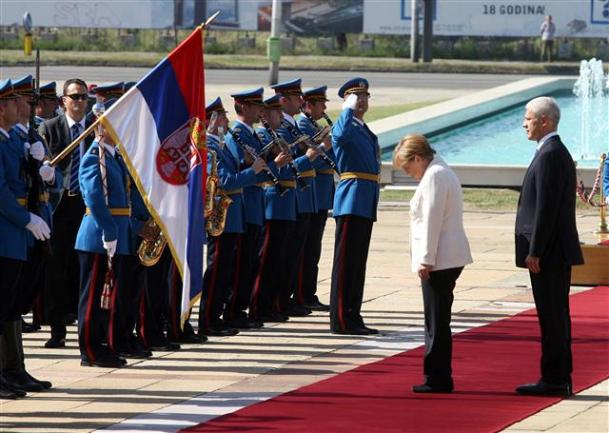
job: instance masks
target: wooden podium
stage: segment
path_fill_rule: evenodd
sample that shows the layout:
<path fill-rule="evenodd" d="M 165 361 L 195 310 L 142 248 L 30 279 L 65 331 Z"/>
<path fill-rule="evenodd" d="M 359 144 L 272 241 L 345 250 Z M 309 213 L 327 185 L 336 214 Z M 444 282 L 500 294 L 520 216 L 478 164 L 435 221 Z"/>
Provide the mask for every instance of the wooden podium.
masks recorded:
<path fill-rule="evenodd" d="M 585 244 L 581 245 L 585 264 L 572 267 L 572 274 L 571 281 L 572 285 L 584 285 L 588 286 L 605 285 L 609 285 L 609 246 L 603 245 Z"/>

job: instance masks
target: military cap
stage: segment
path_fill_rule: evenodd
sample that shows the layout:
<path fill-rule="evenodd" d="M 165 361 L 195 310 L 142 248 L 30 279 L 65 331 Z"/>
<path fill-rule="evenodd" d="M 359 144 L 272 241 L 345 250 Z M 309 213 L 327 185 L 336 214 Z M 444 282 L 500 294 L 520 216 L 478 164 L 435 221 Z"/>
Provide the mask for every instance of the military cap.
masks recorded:
<path fill-rule="evenodd" d="M 46 99 L 57 99 L 56 84 L 55 80 L 51 82 L 46 84 L 42 86 L 40 86 L 40 97 Z"/>
<path fill-rule="evenodd" d="M 280 101 L 281 96 L 280 94 L 276 94 L 264 100 L 264 102 L 265 108 L 270 109 L 280 109 L 281 111 L 282 107 Z"/>
<path fill-rule="evenodd" d="M 124 89 L 125 85 L 124 82 L 117 82 L 115 83 L 111 83 L 107 84 L 99 85 L 92 89 L 92 93 L 96 95 L 102 96 L 108 98 L 118 98 L 123 95 L 125 91 Z"/>
<path fill-rule="evenodd" d="M 12 83 L 10 79 L 7 79 L 0 81 L 0 100 L 4 100 L 13 99 L 17 97 L 19 95 L 16 95 L 13 91 L 13 87 Z"/>
<path fill-rule="evenodd" d="M 13 89 L 14 93 L 20 96 L 29 96 L 33 95 L 34 89 L 34 80 L 32 75 L 27 75 L 12 82 Z"/>
<path fill-rule="evenodd" d="M 263 88 L 258 88 L 256 89 L 243 91 L 238 93 L 232 94 L 230 95 L 234 99 L 236 103 L 245 104 L 259 105 L 263 105 L 262 97 L 263 93 Z"/>
<path fill-rule="evenodd" d="M 279 83 L 278 83 L 270 87 L 277 93 L 284 95 L 294 94 L 295 95 L 302 95 L 301 82 L 302 80 L 299 78 Z"/>
<path fill-rule="evenodd" d="M 345 83 L 341 87 L 338 92 L 339 97 L 343 98 L 348 95 L 352 93 L 368 93 L 369 84 L 367 80 L 363 78 L 359 77 L 355 77 Z"/>
<path fill-rule="evenodd" d="M 309 89 L 303 92 L 303 100 L 313 102 L 322 101 L 328 101 L 326 96 L 327 86 L 323 86 L 315 88 Z"/>
<path fill-rule="evenodd" d="M 219 114 L 223 113 L 227 113 L 227 112 L 224 108 L 220 97 L 217 97 L 217 98 L 207 105 L 205 109 L 205 115 L 208 120 L 211 116 L 213 112 L 217 112 Z"/>

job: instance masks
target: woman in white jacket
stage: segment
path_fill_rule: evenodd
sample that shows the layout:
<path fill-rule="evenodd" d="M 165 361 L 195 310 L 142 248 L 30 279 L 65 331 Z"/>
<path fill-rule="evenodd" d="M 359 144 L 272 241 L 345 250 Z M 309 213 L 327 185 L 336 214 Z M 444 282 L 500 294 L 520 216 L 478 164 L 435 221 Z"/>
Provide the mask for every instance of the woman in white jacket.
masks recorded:
<path fill-rule="evenodd" d="M 452 341 L 450 325 L 453 294 L 457 279 L 466 265 L 472 262 L 469 245 L 463 226 L 462 215 L 463 211 L 462 194 L 459 179 L 441 158 L 437 156 L 423 135 L 408 135 L 401 140 L 394 152 L 392 163 L 420 182 L 410 203 L 410 244 L 412 271 L 417 273 L 421 281 L 424 304 L 425 332 L 424 384 L 413 386 L 413 392 L 452 392 L 453 386 L 451 363 L 452 353 Z"/>

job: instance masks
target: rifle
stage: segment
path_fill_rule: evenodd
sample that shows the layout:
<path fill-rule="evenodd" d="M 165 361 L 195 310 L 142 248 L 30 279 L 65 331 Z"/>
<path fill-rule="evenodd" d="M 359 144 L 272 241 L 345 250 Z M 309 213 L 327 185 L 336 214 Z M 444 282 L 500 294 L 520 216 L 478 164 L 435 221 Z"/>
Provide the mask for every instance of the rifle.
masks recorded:
<path fill-rule="evenodd" d="M 276 131 L 272 129 L 266 120 L 260 115 L 259 118 L 264 127 L 271 137 L 272 141 L 268 147 L 271 145 L 276 145 L 283 151 L 290 152 L 290 145 L 283 138 L 278 135 Z M 304 180 L 301 176 L 294 162 L 289 162 L 288 166 L 292 172 L 297 183 L 299 188 L 302 190 L 310 186 Z M 298 144 L 299 140 L 298 140 L 291 144 L 293 145 Z"/>
<path fill-rule="evenodd" d="M 30 155 L 27 159 L 27 170 L 30 183 L 27 196 L 27 207 L 29 211 L 41 217 L 41 208 L 40 197 L 44 190 L 43 182 L 39 174 L 41 163 Z M 32 144 L 40 140 L 35 128 L 35 111 L 40 99 L 40 54 L 38 48 L 36 54 L 34 87 L 34 91 L 30 103 L 30 110 L 28 134 L 28 140 Z M 36 248 L 36 252 L 43 256 L 47 256 L 51 254 L 51 246 L 49 240 L 35 242 Z"/>
<path fill-rule="evenodd" d="M 235 133 L 229 126 L 227 129 L 228 133 L 232 136 L 240 147 L 241 147 L 245 154 L 250 156 L 254 160 L 260 157 L 254 148 L 243 142 L 237 133 Z M 267 175 L 271 180 L 281 196 L 282 196 L 287 192 L 287 188 L 281 185 L 279 180 L 267 166 L 264 170 Z"/>

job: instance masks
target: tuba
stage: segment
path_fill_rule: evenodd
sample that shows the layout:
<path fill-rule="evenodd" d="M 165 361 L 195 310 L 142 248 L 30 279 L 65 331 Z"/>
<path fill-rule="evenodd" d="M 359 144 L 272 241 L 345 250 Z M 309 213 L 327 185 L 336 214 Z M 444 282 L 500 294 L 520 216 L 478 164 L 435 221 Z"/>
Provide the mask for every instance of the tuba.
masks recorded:
<path fill-rule="evenodd" d="M 224 230 L 226 222 L 228 208 L 233 200 L 218 188 L 219 177 L 217 171 L 217 153 L 209 148 L 208 152 L 210 159 L 211 170 L 207 178 L 206 183 L 205 208 L 204 213 L 206 220 L 206 230 L 211 237 L 216 237 L 222 234 Z"/>
<path fill-rule="evenodd" d="M 160 228 L 156 223 L 152 217 L 144 224 L 138 235 L 143 238 L 143 239 L 138 249 L 138 256 L 142 265 L 148 267 L 154 266 L 159 261 L 162 254 L 167 243 L 167 240 Z"/>

